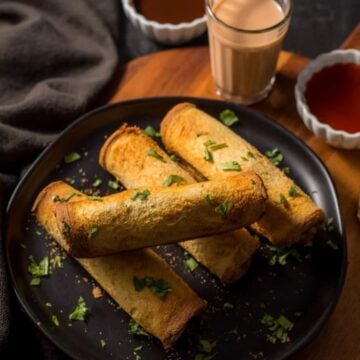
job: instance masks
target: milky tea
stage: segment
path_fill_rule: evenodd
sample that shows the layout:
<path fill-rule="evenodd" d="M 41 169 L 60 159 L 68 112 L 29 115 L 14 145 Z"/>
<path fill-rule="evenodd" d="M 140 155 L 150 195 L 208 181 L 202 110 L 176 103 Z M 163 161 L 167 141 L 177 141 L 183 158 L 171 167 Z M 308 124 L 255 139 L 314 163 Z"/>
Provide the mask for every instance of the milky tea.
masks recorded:
<path fill-rule="evenodd" d="M 208 0 L 206 5 L 212 73 L 217 91 L 228 100 L 244 104 L 251 104 L 261 100 L 267 96 L 273 85 L 277 60 L 281 49 L 283 40 L 288 28 L 292 8 L 290 0 Z"/>

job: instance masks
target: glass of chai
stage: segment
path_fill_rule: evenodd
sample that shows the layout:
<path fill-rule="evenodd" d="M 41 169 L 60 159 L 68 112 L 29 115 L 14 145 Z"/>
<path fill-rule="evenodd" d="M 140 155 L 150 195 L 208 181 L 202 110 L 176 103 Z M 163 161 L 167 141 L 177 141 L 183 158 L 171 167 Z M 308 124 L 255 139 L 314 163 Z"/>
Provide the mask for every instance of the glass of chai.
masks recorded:
<path fill-rule="evenodd" d="M 240 104 L 249 105 L 257 102 L 267 97 L 274 83 L 277 60 L 281 49 L 283 40 L 288 28 L 292 11 L 292 0 L 206 0 L 206 8 L 212 73 L 215 83 L 217 93 L 229 100 Z"/>

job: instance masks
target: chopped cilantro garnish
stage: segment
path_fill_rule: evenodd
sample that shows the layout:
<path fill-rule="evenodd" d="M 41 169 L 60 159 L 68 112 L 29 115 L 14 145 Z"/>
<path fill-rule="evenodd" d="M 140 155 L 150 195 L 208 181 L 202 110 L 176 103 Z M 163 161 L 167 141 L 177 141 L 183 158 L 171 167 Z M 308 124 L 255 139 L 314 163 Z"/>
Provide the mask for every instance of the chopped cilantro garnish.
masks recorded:
<path fill-rule="evenodd" d="M 268 157 L 271 162 L 276 166 L 277 166 L 282 162 L 284 158 L 283 156 L 277 148 L 276 148 L 272 150 L 267 150 L 265 153 L 266 157 Z"/>
<path fill-rule="evenodd" d="M 339 248 L 337 244 L 331 240 L 328 240 L 327 243 L 328 247 L 329 246 L 334 250 L 338 250 Z"/>
<path fill-rule="evenodd" d="M 205 151 L 204 160 L 211 162 L 213 161 L 213 157 L 211 153 L 208 149 L 209 148 L 205 148 Z"/>
<path fill-rule="evenodd" d="M 89 195 L 88 198 L 89 200 L 94 201 L 98 201 L 102 202 L 103 201 L 102 197 L 93 195 Z"/>
<path fill-rule="evenodd" d="M 234 307 L 234 305 L 228 302 L 225 302 L 223 305 L 223 309 L 233 309 Z"/>
<path fill-rule="evenodd" d="M 129 322 L 129 328 L 128 332 L 133 335 L 136 335 L 148 337 L 148 338 L 151 337 L 150 334 L 149 334 L 144 330 L 142 328 L 139 324 L 132 319 L 130 319 Z"/>
<path fill-rule="evenodd" d="M 77 196 L 81 196 L 81 195 L 73 193 L 68 194 L 64 199 L 64 202 L 68 202 L 72 197 Z"/>
<path fill-rule="evenodd" d="M 61 268 L 62 266 L 62 260 L 60 256 L 58 255 L 57 255 L 53 258 L 52 263 L 53 267 L 56 267 Z"/>
<path fill-rule="evenodd" d="M 223 123 L 227 126 L 229 127 L 239 121 L 238 117 L 237 116 L 233 111 L 229 109 L 224 109 L 220 114 L 220 118 Z"/>
<path fill-rule="evenodd" d="M 326 231 L 331 232 L 335 229 L 334 224 L 334 218 L 331 217 L 329 218 L 323 223 L 322 228 L 322 229 Z"/>
<path fill-rule="evenodd" d="M 210 360 L 214 358 L 216 354 L 217 353 L 211 354 L 216 345 L 216 341 L 212 342 L 212 343 L 207 340 L 199 340 L 198 349 L 199 351 L 200 352 L 195 355 L 194 360 Z"/>
<path fill-rule="evenodd" d="M 271 266 L 278 264 L 283 266 L 287 264 L 287 259 L 289 258 L 293 258 L 300 262 L 301 262 L 301 257 L 299 252 L 295 249 L 278 248 L 274 246 L 268 245 L 266 245 L 266 248 L 271 251 L 272 255 L 268 262 Z"/>
<path fill-rule="evenodd" d="M 71 230 L 70 225 L 65 222 L 63 222 L 63 233 L 65 234 L 69 234 Z"/>
<path fill-rule="evenodd" d="M 232 204 L 229 202 L 225 202 L 219 205 L 215 208 L 215 212 L 216 212 L 221 215 L 221 217 L 225 219 L 228 215 L 232 207 Z"/>
<path fill-rule="evenodd" d="M 53 202 L 61 202 L 61 199 L 59 195 L 54 195 L 52 198 Z"/>
<path fill-rule="evenodd" d="M 96 179 L 95 179 L 92 185 L 92 187 L 98 187 L 102 184 L 102 180 L 98 178 Z"/>
<path fill-rule="evenodd" d="M 295 197 L 297 196 L 297 187 L 294 185 L 292 185 L 289 190 L 288 194 L 290 195 L 288 196 Z"/>
<path fill-rule="evenodd" d="M 284 204 L 286 200 L 285 196 L 282 194 L 280 194 L 280 198 L 279 202 L 280 204 Z"/>
<path fill-rule="evenodd" d="M 283 167 L 281 170 L 285 173 L 283 174 L 289 175 L 290 173 L 290 168 L 288 167 Z"/>
<path fill-rule="evenodd" d="M 120 188 L 120 185 L 115 181 L 109 180 L 108 183 L 108 187 L 112 188 L 112 189 L 116 190 Z"/>
<path fill-rule="evenodd" d="M 205 202 L 210 205 L 212 200 L 212 196 L 209 194 L 208 193 L 205 197 Z"/>
<path fill-rule="evenodd" d="M 70 193 L 63 198 L 62 198 L 58 195 L 54 195 L 52 199 L 53 199 L 54 202 L 59 202 L 63 203 L 64 202 L 68 202 L 72 197 L 77 196 L 81 197 L 82 196 L 81 194 L 77 194 L 73 192 L 71 193 Z"/>
<path fill-rule="evenodd" d="M 60 326 L 59 320 L 58 319 L 56 315 L 52 315 L 51 318 L 52 322 L 56 325 L 54 326 L 58 326 L 56 327 Z"/>
<path fill-rule="evenodd" d="M 148 126 L 143 130 L 142 131 L 143 133 L 148 136 L 154 138 L 160 137 L 161 136 L 159 132 L 157 132 L 152 126 Z"/>
<path fill-rule="evenodd" d="M 255 158 L 254 154 L 250 151 L 248 151 L 247 154 L 248 158 Z"/>
<path fill-rule="evenodd" d="M 236 161 L 230 161 L 228 162 L 222 163 L 220 166 L 223 171 L 240 171 L 241 169 L 241 168 L 240 164 Z"/>
<path fill-rule="evenodd" d="M 88 233 L 88 239 L 91 240 L 92 240 L 98 235 L 99 231 L 99 226 L 95 224 L 93 224 Z"/>
<path fill-rule="evenodd" d="M 184 179 L 183 177 L 176 175 L 170 175 L 164 180 L 163 185 L 164 186 L 168 187 L 175 183 L 180 183 L 185 180 Z"/>
<path fill-rule="evenodd" d="M 142 201 L 147 200 L 149 195 L 150 195 L 150 191 L 147 189 L 146 188 L 143 192 L 135 191 L 133 193 L 130 199 L 134 201 L 138 199 Z"/>
<path fill-rule="evenodd" d="M 171 153 L 170 158 L 173 162 L 178 163 L 180 161 L 178 157 L 174 154 L 172 154 Z"/>
<path fill-rule="evenodd" d="M 106 345 L 106 341 L 104 339 L 100 339 L 100 344 L 103 349 Z"/>
<path fill-rule="evenodd" d="M 191 257 L 188 257 L 188 258 L 182 261 L 186 269 L 191 272 L 193 271 L 199 266 L 195 259 Z"/>
<path fill-rule="evenodd" d="M 38 230 L 35 231 L 36 235 L 40 236 L 43 234 Z"/>
<path fill-rule="evenodd" d="M 77 320 L 84 321 L 85 320 L 89 310 L 86 304 L 84 299 L 81 295 L 78 300 L 78 304 L 75 308 L 73 312 L 69 315 L 69 319 L 75 321 L 73 320 Z"/>
<path fill-rule="evenodd" d="M 226 143 L 222 143 L 218 144 L 215 142 L 211 140 L 207 140 L 204 144 L 205 148 L 205 152 L 204 159 L 207 161 L 211 162 L 213 161 L 213 157 L 212 152 L 219 150 L 223 148 L 227 147 L 227 145 Z"/>
<path fill-rule="evenodd" d="M 133 349 L 133 353 L 135 357 L 134 356 L 134 360 L 140 360 L 143 358 L 138 354 L 138 350 L 139 351 L 143 349 L 143 346 L 138 346 Z"/>
<path fill-rule="evenodd" d="M 205 353 L 210 354 L 216 345 L 216 342 L 211 343 L 207 340 L 199 340 L 199 350 L 200 350 Z"/>
<path fill-rule="evenodd" d="M 74 162 L 80 159 L 81 159 L 81 155 L 80 154 L 76 152 L 71 152 L 73 153 L 70 153 L 64 157 L 64 162 L 67 164 Z"/>
<path fill-rule="evenodd" d="M 213 145 L 217 143 L 211 140 L 207 140 L 204 144 L 205 147 L 210 147 L 208 146 Z"/>
<path fill-rule="evenodd" d="M 285 316 L 281 315 L 276 319 L 272 316 L 266 313 L 260 322 L 267 327 L 270 332 L 267 336 L 268 341 L 272 343 L 280 342 L 282 343 L 291 342 L 288 334 L 294 327 L 294 323 L 287 319 Z"/>
<path fill-rule="evenodd" d="M 283 327 L 283 328 L 287 330 L 291 330 L 293 328 L 294 324 L 284 316 L 282 315 L 280 315 L 277 321 L 279 325 Z"/>
<path fill-rule="evenodd" d="M 35 286 L 39 286 L 41 282 L 41 277 L 45 277 L 50 275 L 49 258 L 46 256 L 37 264 L 33 256 L 29 256 L 29 260 L 30 262 L 28 267 L 28 271 L 32 276 L 32 280 L 30 281 L 30 285 Z"/>
<path fill-rule="evenodd" d="M 221 143 L 219 144 L 213 144 L 209 146 L 208 145 L 208 150 L 212 152 L 228 147 L 229 146 L 225 143 Z"/>
<path fill-rule="evenodd" d="M 32 278 L 30 282 L 30 285 L 33 286 L 39 286 L 41 283 L 41 279 L 39 278 Z"/>
<path fill-rule="evenodd" d="M 35 277 L 42 277 L 47 276 L 50 274 L 49 261 L 48 257 L 46 256 L 41 260 L 39 264 L 36 264 L 35 260 L 34 260 L 33 256 L 31 256 L 29 257 L 30 263 L 28 269 L 29 272 Z"/>
<path fill-rule="evenodd" d="M 164 158 L 153 149 L 152 148 L 148 149 L 147 154 L 147 155 L 155 158 L 161 161 L 164 161 Z"/>
<path fill-rule="evenodd" d="M 213 161 L 213 157 L 211 153 L 208 148 L 211 145 L 217 144 L 215 142 L 211 140 L 207 140 L 204 144 L 205 149 L 205 153 L 204 158 L 205 160 L 211 162 Z"/>
<path fill-rule="evenodd" d="M 280 194 L 279 199 L 279 204 L 284 205 L 285 207 L 289 207 L 287 206 L 289 205 L 287 200 L 285 196 L 282 194 Z"/>
<path fill-rule="evenodd" d="M 292 253 L 290 251 L 288 252 L 278 256 L 278 263 L 283 266 L 287 264 L 287 260 L 286 262 L 287 257 Z M 296 254 L 298 254 L 297 251 Z M 295 251 L 297 250 L 292 250 Z"/>
<path fill-rule="evenodd" d="M 140 292 L 141 291 L 146 287 L 147 287 L 157 296 L 162 299 L 166 296 L 166 294 L 172 291 L 172 289 L 170 285 L 166 280 L 162 279 L 155 280 L 155 279 L 151 277 L 137 278 L 136 275 L 133 279 L 134 286 L 135 290 Z"/>
<path fill-rule="evenodd" d="M 242 156 L 241 155 L 241 159 L 244 161 L 249 161 L 246 157 Z"/>

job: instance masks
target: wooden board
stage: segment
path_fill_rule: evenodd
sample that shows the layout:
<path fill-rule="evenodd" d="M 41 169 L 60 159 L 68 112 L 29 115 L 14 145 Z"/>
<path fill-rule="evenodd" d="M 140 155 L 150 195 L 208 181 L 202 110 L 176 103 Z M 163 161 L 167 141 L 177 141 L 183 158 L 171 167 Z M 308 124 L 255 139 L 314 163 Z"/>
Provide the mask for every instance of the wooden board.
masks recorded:
<path fill-rule="evenodd" d="M 360 195 L 360 150 L 349 151 L 336 149 L 327 145 L 306 129 L 298 115 L 295 107 L 294 88 L 297 76 L 309 60 L 288 52 L 282 52 L 278 64 L 278 70 L 276 84 L 269 98 L 264 102 L 252 107 L 269 116 L 289 129 L 303 140 L 320 156 L 327 166 L 335 181 L 339 195 L 343 218 L 347 236 L 349 259 L 349 266 L 344 290 L 335 311 L 321 333 L 313 343 L 293 358 L 297 360 L 325 360 L 360 359 L 360 222 L 356 219 L 357 205 Z M 208 47 L 176 49 L 158 53 L 136 59 L 127 64 L 120 81 L 115 81 L 110 102 L 115 102 L 129 99 L 158 96 L 194 96 L 212 98 L 220 98 L 215 94 L 211 76 L 208 51 Z M 360 24 L 344 43 L 342 48 L 355 48 L 360 49 Z"/>

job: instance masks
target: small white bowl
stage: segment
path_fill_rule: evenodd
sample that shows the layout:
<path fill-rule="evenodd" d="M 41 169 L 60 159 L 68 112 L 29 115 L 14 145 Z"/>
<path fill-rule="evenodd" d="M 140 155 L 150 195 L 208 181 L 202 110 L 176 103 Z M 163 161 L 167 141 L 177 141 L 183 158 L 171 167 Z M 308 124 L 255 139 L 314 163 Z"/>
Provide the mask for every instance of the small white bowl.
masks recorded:
<path fill-rule="evenodd" d="M 311 61 L 309 65 L 299 74 L 296 86 L 295 87 L 295 94 L 297 109 L 306 127 L 310 130 L 317 136 L 325 140 L 329 144 L 335 147 L 349 149 L 360 149 L 360 132 L 354 133 L 349 133 L 345 131 L 333 129 L 332 127 L 327 124 L 321 122 L 311 113 L 306 101 L 304 94 L 306 89 L 307 84 L 314 74 L 327 67 L 337 64 L 351 63 L 360 64 L 360 51 L 354 50 L 336 50 L 329 53 L 318 56 L 315 60 Z"/>
<path fill-rule="evenodd" d="M 122 0 L 124 11 L 128 18 L 134 26 L 142 30 L 143 33 L 150 38 L 158 42 L 165 44 L 172 44 L 172 45 L 184 43 L 193 39 L 201 35 L 206 29 L 206 22 L 205 7 L 204 10 L 204 16 L 196 19 L 190 22 L 176 24 L 162 23 L 146 19 L 143 15 L 139 14 L 135 8 L 133 0 Z"/>

